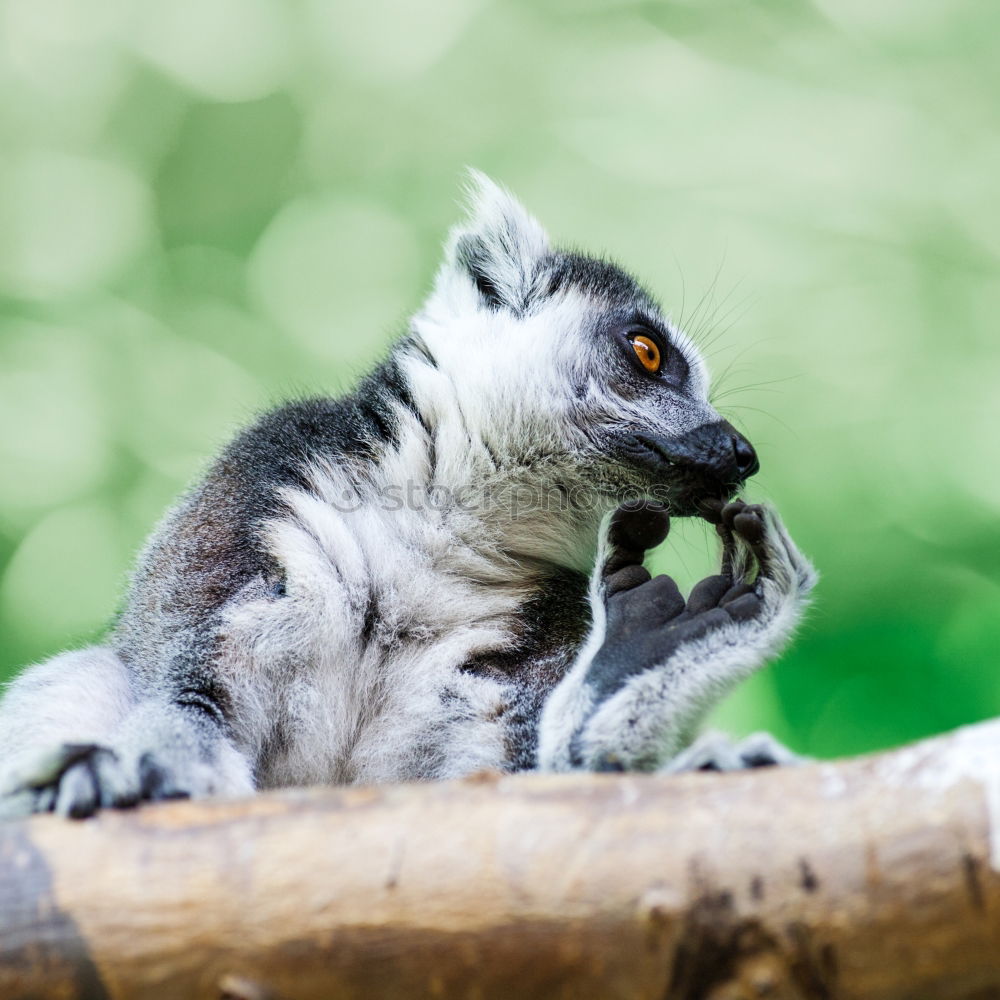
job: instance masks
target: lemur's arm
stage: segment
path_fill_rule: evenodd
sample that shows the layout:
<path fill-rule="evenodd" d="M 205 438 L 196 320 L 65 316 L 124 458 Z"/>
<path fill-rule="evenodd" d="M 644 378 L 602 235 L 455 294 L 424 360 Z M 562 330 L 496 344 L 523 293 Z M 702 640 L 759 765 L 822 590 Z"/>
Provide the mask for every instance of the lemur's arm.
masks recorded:
<path fill-rule="evenodd" d="M 641 504 L 622 507 L 604 523 L 598 561 L 591 584 L 593 631 L 572 669 L 547 700 L 540 725 L 539 764 L 544 770 L 650 768 L 666 765 L 688 745 L 707 710 L 740 681 L 777 653 L 797 625 L 815 580 L 813 568 L 798 551 L 773 510 L 736 501 L 718 512 L 719 532 L 724 541 L 723 572 L 698 583 L 686 602 L 670 576 L 651 577 L 641 564 L 646 550 L 662 542 L 670 526 L 666 512 Z M 702 746 L 690 761 L 690 766 L 720 766 Z"/>

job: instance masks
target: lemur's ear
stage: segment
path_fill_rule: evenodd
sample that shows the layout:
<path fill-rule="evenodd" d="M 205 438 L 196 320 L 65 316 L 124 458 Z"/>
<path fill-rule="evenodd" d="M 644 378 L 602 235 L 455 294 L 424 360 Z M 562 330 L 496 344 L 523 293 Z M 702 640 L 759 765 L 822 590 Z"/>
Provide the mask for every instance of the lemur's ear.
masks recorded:
<path fill-rule="evenodd" d="M 468 188 L 469 218 L 451 232 L 445 268 L 459 272 L 473 284 L 484 304 L 493 310 L 505 308 L 520 314 L 527 309 L 538 268 L 538 262 L 549 250 L 548 237 L 539 222 L 507 191 L 478 171 L 470 170 Z"/>

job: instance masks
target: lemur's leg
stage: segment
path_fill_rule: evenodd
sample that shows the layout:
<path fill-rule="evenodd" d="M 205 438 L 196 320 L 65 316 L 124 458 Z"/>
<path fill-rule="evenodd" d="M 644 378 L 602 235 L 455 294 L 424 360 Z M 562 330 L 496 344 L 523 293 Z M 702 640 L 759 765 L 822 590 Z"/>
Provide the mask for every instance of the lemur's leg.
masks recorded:
<path fill-rule="evenodd" d="M 53 810 L 76 818 L 89 816 L 99 808 L 133 806 L 139 801 L 251 793 L 254 787 L 251 765 L 226 735 L 224 718 L 210 685 L 193 685 L 180 690 L 146 694 L 136 701 L 124 666 L 111 650 L 92 650 L 65 658 L 83 659 L 74 668 L 74 682 L 64 677 L 60 691 L 28 673 L 15 683 L 30 690 L 4 700 L 3 717 L 23 716 L 22 730 L 31 732 L 31 748 L 17 754 L 15 767 L 3 767 L 4 787 L 0 789 L 0 816 Z M 60 718 L 46 719 L 44 727 L 30 724 L 50 701 Z M 70 716 L 83 698 L 96 711 L 83 713 L 83 724 Z M 101 697 L 108 697 L 107 711 L 101 712 Z M 80 690 L 67 691 L 66 683 L 76 683 Z"/>
<path fill-rule="evenodd" d="M 724 542 L 723 573 L 699 582 L 685 603 L 671 577 L 650 578 L 640 564 L 644 551 L 663 540 L 669 525 L 666 513 L 649 507 L 623 506 L 606 522 L 591 591 L 595 627 L 572 670 L 556 688 L 545 706 L 540 729 L 539 764 L 543 769 L 585 769 L 652 768 L 671 760 L 690 742 L 704 714 L 726 691 L 776 653 L 798 622 L 816 576 L 771 510 L 736 502 L 721 510 L 719 530 Z"/>

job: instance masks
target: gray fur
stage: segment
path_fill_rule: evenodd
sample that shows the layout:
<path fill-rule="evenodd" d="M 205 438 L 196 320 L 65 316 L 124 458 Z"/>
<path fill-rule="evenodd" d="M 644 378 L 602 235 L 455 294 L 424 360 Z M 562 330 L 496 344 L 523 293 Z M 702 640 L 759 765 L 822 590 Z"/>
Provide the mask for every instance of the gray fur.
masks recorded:
<path fill-rule="evenodd" d="M 510 195 L 476 174 L 471 218 L 453 232 L 432 294 L 384 363 L 348 397 L 289 403 L 241 433 L 156 530 L 138 562 L 125 610 L 104 646 L 63 655 L 28 670 L 10 685 L 0 709 L 0 811 L 11 814 L 51 809 L 82 817 L 97 808 L 179 796 L 240 795 L 264 787 L 453 777 L 485 769 L 666 766 L 689 742 L 707 705 L 775 653 L 794 628 L 814 576 L 773 513 L 763 514 L 767 554 L 734 536 L 727 557 L 760 604 L 677 649 L 659 635 L 646 636 L 651 658 L 640 666 L 600 658 L 613 644 L 605 612 L 611 514 L 627 497 L 655 493 L 672 515 L 692 515 L 706 497 L 722 502 L 755 469 L 752 450 L 709 406 L 707 370 L 695 348 L 629 275 L 607 262 L 554 250 L 539 224 Z M 656 379 L 637 368 L 626 339 L 637 324 L 660 338 L 668 361 Z"/>

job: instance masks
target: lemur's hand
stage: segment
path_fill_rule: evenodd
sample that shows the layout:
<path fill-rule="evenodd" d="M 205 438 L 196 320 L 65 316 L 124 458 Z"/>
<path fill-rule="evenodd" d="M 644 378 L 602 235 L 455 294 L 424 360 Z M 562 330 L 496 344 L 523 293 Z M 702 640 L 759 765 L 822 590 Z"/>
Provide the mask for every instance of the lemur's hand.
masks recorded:
<path fill-rule="evenodd" d="M 772 657 L 794 629 L 816 577 L 810 565 L 797 551 L 773 510 L 738 502 L 705 510 L 707 519 L 716 521 L 723 541 L 723 571 L 698 583 L 686 602 L 670 576 L 652 578 L 641 565 L 646 550 L 665 539 L 670 524 L 665 510 L 644 504 L 621 507 L 607 522 L 592 587 L 595 629 L 573 669 L 552 694 L 543 714 L 539 745 L 540 766 L 556 769 L 583 767 L 591 769 L 652 768 L 671 760 L 690 740 L 705 711 L 730 687 Z"/>
<path fill-rule="evenodd" d="M 622 507 L 614 514 L 609 533 L 609 555 L 602 568 L 603 597 L 607 616 L 604 641 L 588 670 L 587 679 L 601 702 L 615 693 L 633 676 L 666 661 L 677 649 L 714 629 L 734 621 L 747 621 L 761 612 L 761 598 L 746 579 L 725 573 L 704 579 L 695 586 L 686 602 L 673 578 L 663 574 L 652 579 L 641 563 L 646 550 L 662 542 L 670 528 L 667 513 Z M 760 538 L 763 530 L 762 520 L 741 503 L 729 504 L 729 539 L 724 555 L 724 565 L 734 561 L 734 539 Z"/>

